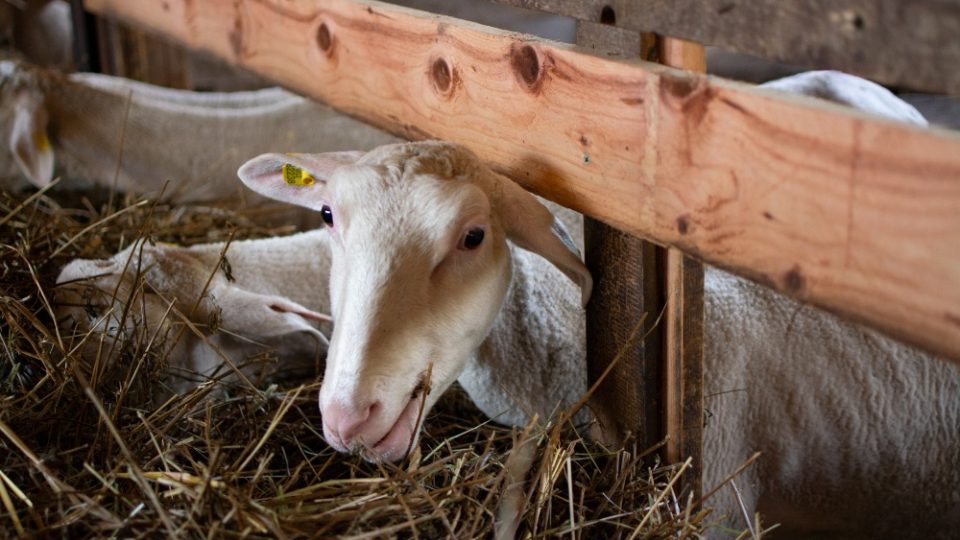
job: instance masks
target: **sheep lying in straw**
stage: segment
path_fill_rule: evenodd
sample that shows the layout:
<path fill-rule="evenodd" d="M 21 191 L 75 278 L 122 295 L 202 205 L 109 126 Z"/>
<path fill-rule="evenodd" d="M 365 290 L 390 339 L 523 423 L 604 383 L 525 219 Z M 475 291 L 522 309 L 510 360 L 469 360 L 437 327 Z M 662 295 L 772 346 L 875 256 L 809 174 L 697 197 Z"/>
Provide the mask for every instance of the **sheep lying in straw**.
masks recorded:
<path fill-rule="evenodd" d="M 266 351 L 278 351 L 284 371 L 306 369 L 316 364 L 328 341 L 322 331 L 329 332 L 329 317 L 304 306 L 328 306 L 326 287 L 303 286 L 303 275 L 327 275 L 327 257 L 314 255 L 326 252 L 327 235 L 321 230 L 286 237 L 184 248 L 168 245 L 152 245 L 140 239 L 108 260 L 74 260 L 61 271 L 57 296 L 63 317 L 108 337 L 148 344 L 170 361 L 170 387 L 181 392 L 208 378 L 243 379 L 257 376 L 268 366 L 258 362 L 237 366 L 232 360 L 249 360 Z M 81 343 L 86 357 L 95 358 L 103 349 L 99 339 L 86 339 Z"/>
<path fill-rule="evenodd" d="M 277 88 L 247 92 L 207 93 L 167 89 L 112 76 L 79 73 L 66 76 L 8 60 L 0 62 L 0 133 L 11 152 L 0 152 L 0 182 L 12 187 L 23 177 L 41 188 L 50 182 L 56 171 L 72 180 L 87 180 L 131 192 L 157 196 L 170 180 L 164 196 L 174 202 L 211 200 L 239 194 L 234 171 L 251 155 L 278 149 L 311 152 L 371 148 L 397 139 L 309 100 Z M 326 137 L 303 137 L 307 134 L 328 133 Z"/>
<path fill-rule="evenodd" d="M 466 149 L 447 143 L 425 142 L 382 147 L 370 152 L 299 155 L 267 154 L 249 161 L 238 174 L 256 192 L 318 211 L 327 228 L 288 239 L 239 243 L 225 250 L 227 265 L 218 260 L 224 246 L 182 249 L 142 245 L 107 262 L 77 261 L 65 269 L 60 281 L 85 279 L 101 297 L 118 288 L 120 267 L 161 268 L 146 280 L 162 301 L 152 305 L 161 314 L 172 296 L 190 291 L 181 307 L 199 303 L 201 277 L 217 274 L 206 298 L 212 311 L 229 309 L 226 267 L 232 269 L 235 288 L 285 297 L 296 307 L 278 309 L 304 326 L 319 318 L 302 310 L 330 311 L 335 321 L 320 398 L 325 438 L 337 450 L 359 452 L 372 459 L 401 460 L 416 442 L 422 418 L 443 391 L 457 379 L 486 415 L 514 425 L 577 402 L 585 388 L 583 314 L 579 305 L 588 299 L 592 282 L 567 232 L 580 239 L 575 217 L 563 212 L 557 220 L 541 203 L 510 180 L 487 169 Z M 933 537 L 952 534 L 960 519 L 960 369 L 716 269 L 707 268 L 705 280 L 707 396 L 711 414 L 706 433 L 706 485 L 715 484 L 758 449 L 764 452 L 758 465 L 737 481 L 744 508 L 785 524 L 783 532 Z M 780 83 L 779 87 L 828 88 L 848 76 L 821 72 Z M 81 323 L 97 324 L 105 315 L 79 301 L 72 309 Z M 737 516 L 739 504 L 731 490 L 714 502 L 726 516 Z M 880 87 L 860 86 L 880 103 L 896 99 Z M 257 334 L 255 321 L 246 328 L 231 328 Z M 196 270 L 183 272 L 189 255 Z M 180 263 L 162 268 L 166 256 Z M 269 301 L 252 309 L 267 313 Z"/>

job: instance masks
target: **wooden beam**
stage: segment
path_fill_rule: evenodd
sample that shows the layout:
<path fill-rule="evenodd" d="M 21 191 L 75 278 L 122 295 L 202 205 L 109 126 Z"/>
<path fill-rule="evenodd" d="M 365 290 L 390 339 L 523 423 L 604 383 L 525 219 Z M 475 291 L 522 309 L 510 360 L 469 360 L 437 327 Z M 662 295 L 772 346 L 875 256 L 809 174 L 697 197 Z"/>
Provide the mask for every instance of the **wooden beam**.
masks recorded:
<path fill-rule="evenodd" d="M 99 13 L 118 16 L 211 52 L 390 131 L 416 139 L 437 137 L 465 144 L 493 166 L 538 193 L 623 230 L 674 247 L 806 301 L 847 316 L 927 348 L 960 360 L 960 136 L 944 131 L 920 129 L 871 118 L 831 104 L 697 75 L 642 62 L 598 58 L 567 46 L 372 1 L 188 0 L 145 1 L 87 0 L 87 7 Z"/>
<path fill-rule="evenodd" d="M 858 74 L 888 84 L 919 90 L 960 95 L 960 71 L 953 68 L 960 63 L 960 41 L 956 37 L 960 22 L 960 3 L 953 1 L 919 0 L 809 0 L 801 3 L 776 0 L 491 0 L 498 3 L 538 10 L 588 21 L 600 21 L 602 16 L 613 17 L 617 26 L 636 31 L 647 31 L 689 40 L 813 69 L 836 69 Z"/>
<path fill-rule="evenodd" d="M 582 21 L 601 23 L 601 16 L 604 9 L 616 9 L 614 2 L 602 0 L 489 0 L 496 3 L 570 17 Z M 602 20 L 607 24 L 618 25 L 618 21 Z"/>

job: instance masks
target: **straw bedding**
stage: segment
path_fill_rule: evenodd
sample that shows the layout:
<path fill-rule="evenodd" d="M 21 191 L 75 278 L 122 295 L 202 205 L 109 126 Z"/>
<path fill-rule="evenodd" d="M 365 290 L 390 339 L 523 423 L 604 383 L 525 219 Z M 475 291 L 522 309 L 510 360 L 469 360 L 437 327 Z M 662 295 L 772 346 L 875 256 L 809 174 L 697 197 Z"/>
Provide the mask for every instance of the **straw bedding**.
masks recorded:
<path fill-rule="evenodd" d="M 76 336 L 53 320 L 54 282 L 60 268 L 71 259 L 107 257 L 139 237 L 185 244 L 267 236 L 291 231 L 256 226 L 263 221 L 247 212 L 200 206 L 171 207 L 146 201 L 120 200 L 105 192 L 64 192 L 56 190 L 46 193 L 0 194 L 0 509 L 0 535 L 77 538 L 176 536 L 180 537 L 507 538 L 682 538 L 698 536 L 709 519 L 709 512 L 678 490 L 683 466 L 661 466 L 635 449 L 608 450 L 589 443 L 563 422 L 521 431 L 492 425 L 457 391 L 450 392 L 427 418 L 423 440 L 411 458 L 399 464 L 372 464 L 333 452 L 320 437 L 317 377 L 274 377 L 248 384 L 208 380 L 190 392 L 162 400 L 165 361 L 155 335 L 114 346 L 103 340 L 98 358 L 82 361 L 76 351 L 81 341 L 96 336 Z"/>

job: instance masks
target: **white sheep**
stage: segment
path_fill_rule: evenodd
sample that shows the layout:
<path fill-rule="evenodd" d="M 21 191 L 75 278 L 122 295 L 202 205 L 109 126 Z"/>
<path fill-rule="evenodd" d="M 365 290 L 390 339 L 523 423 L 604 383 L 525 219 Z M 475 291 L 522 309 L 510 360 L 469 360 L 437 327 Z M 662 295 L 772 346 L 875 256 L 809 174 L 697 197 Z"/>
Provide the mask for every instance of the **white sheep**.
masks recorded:
<path fill-rule="evenodd" d="M 774 291 L 707 266 L 705 273 L 705 406 L 709 413 L 705 430 L 705 485 L 713 486 L 757 451 L 763 452 L 758 463 L 736 480 L 747 512 L 761 511 L 767 523 L 782 523 L 775 537 L 858 538 L 950 538 L 960 523 L 960 367 L 933 357 L 836 317 L 792 301 Z M 741 530 L 744 526 L 733 489 L 725 488 L 709 503 Z"/>
<path fill-rule="evenodd" d="M 324 275 L 328 272 L 327 235 L 321 230 L 272 239 L 239 241 L 229 245 L 229 253 L 224 253 L 225 244 L 209 244 L 186 248 L 138 240 L 108 260 L 74 260 L 60 271 L 56 293 L 60 322 L 63 328 L 77 328 L 76 338 L 83 343 L 82 355 L 93 359 L 103 348 L 100 337 L 149 344 L 170 362 L 168 386 L 180 393 L 211 377 L 218 376 L 230 381 L 274 373 L 273 365 L 243 364 L 269 350 L 278 356 L 281 372 L 312 369 L 326 350 L 329 317 L 304 306 L 328 306 L 326 287 L 304 286 L 304 275 Z M 233 372 L 232 362 L 240 373 Z"/>
<path fill-rule="evenodd" d="M 157 196 L 169 180 L 164 197 L 175 202 L 216 200 L 240 193 L 234 171 L 251 155 L 276 150 L 312 152 L 369 149 L 398 139 L 309 100 L 278 88 L 246 92 L 208 93 L 166 89 L 121 78 L 96 74 L 74 74 L 67 76 L 29 66 L 19 61 L 0 61 L 0 133 L 11 152 L 0 152 L 0 181 L 9 186 L 22 177 L 39 187 L 49 184 L 56 171 L 70 181 L 84 180 L 107 186 L 115 185 L 122 191 Z"/>
<path fill-rule="evenodd" d="M 456 378 L 486 415 L 515 426 L 574 402 L 585 389 L 583 312 L 578 306 L 589 297 L 591 280 L 562 227 L 543 205 L 513 182 L 483 166 L 470 152 L 449 143 L 427 142 L 382 147 L 370 152 L 305 155 L 268 154 L 249 161 L 238 174 L 256 192 L 318 211 L 329 226 L 285 245 L 283 239 L 238 244 L 226 252 L 235 274 L 246 263 L 253 269 L 242 284 L 253 292 L 283 296 L 309 310 L 331 313 L 335 321 L 320 398 L 325 438 L 337 450 L 361 452 L 373 459 L 400 460 L 417 440 L 421 400 L 425 412 Z M 757 450 L 765 452 L 759 464 L 738 481 L 746 510 L 783 523 L 782 533 L 877 537 L 950 537 L 960 521 L 960 369 L 825 313 L 802 306 L 766 288 L 708 266 L 705 277 L 707 409 L 705 485 L 715 484 Z M 729 489 L 711 503 L 736 522 L 738 505 Z M 161 291 L 180 286 L 163 271 L 153 279 Z M 214 268 L 222 246 L 206 246 L 206 268 Z M 895 98 L 880 87 L 860 86 L 880 102 Z M 579 241 L 579 229 L 566 213 L 563 220 Z M 816 73 L 805 77 L 843 79 L 842 74 Z M 93 267 L 72 277 L 95 277 Z M 256 334 L 256 321 L 245 330 Z"/>
<path fill-rule="evenodd" d="M 928 121 L 914 107 L 878 84 L 862 78 L 836 71 L 827 70 L 806 72 L 763 83 L 761 87 L 789 93 L 814 97 L 827 100 L 854 108 L 864 113 L 920 126 L 928 126 Z"/>

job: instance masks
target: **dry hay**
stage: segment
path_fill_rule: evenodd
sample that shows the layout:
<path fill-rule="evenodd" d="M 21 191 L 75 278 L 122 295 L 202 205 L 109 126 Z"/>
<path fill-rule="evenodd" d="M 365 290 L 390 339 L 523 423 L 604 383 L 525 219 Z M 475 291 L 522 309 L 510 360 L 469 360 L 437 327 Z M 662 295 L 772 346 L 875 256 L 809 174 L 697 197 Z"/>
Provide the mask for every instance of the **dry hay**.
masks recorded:
<path fill-rule="evenodd" d="M 396 466 L 372 464 L 333 452 L 321 438 L 315 377 L 281 386 L 207 383 L 156 406 L 150 403 L 151 390 L 160 384 L 164 362 L 147 343 L 126 343 L 109 366 L 84 364 L 67 344 L 73 342 L 51 317 L 52 288 L 59 269 L 70 259 L 107 257 L 144 234 L 155 240 L 186 244 L 263 236 L 285 231 L 262 229 L 242 214 L 197 206 L 173 208 L 140 200 L 113 210 L 113 196 L 91 202 L 90 194 L 42 193 L 30 195 L 0 194 L 0 497 L 0 534 L 80 538 L 161 536 L 208 537 L 491 538 L 568 536 L 572 538 L 684 538 L 698 535 L 709 513 L 679 491 L 682 466 L 649 466 L 635 450 L 608 451 L 584 441 L 566 425 L 517 431 L 489 424 L 461 395 L 451 391 L 427 418 L 425 434 L 413 457 Z"/>

